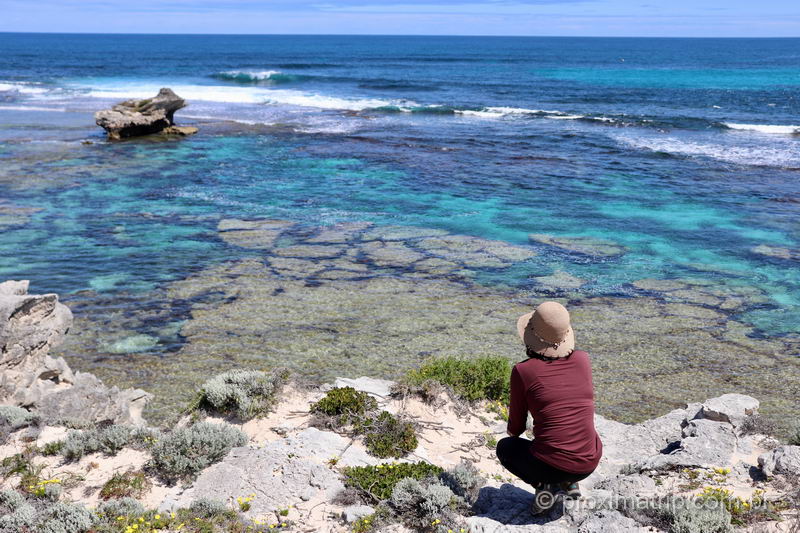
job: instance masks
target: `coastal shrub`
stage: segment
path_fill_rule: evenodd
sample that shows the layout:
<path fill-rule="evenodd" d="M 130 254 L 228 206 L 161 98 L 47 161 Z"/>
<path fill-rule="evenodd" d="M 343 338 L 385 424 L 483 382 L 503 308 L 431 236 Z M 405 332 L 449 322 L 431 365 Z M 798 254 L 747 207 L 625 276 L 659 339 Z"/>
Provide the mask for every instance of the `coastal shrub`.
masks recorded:
<path fill-rule="evenodd" d="M 23 495 L 16 491 L 10 490 L 0 491 L 0 531 L 7 533 L 25 533 L 34 529 L 36 514 L 34 507 L 29 504 Z"/>
<path fill-rule="evenodd" d="M 646 526 L 671 533 L 730 533 L 733 529 L 731 522 L 732 517 L 724 505 L 718 504 L 709 504 L 698 498 L 668 497 L 649 502 L 647 506 L 634 505 L 628 506 L 622 505 L 617 509 L 627 516 Z"/>
<path fill-rule="evenodd" d="M 452 529 L 461 519 L 454 511 L 463 506 L 463 500 L 454 494 L 450 488 L 433 479 L 421 480 L 406 478 L 396 484 L 389 500 L 396 513 L 405 524 L 417 530 L 432 529 Z"/>
<path fill-rule="evenodd" d="M 791 425 L 789 429 L 789 433 L 787 441 L 790 445 L 800 446 L 800 420 Z"/>
<path fill-rule="evenodd" d="M 201 422 L 191 426 L 177 429 L 165 435 L 154 444 L 151 450 L 152 459 L 149 464 L 153 469 L 167 481 L 172 482 L 191 479 L 200 471 L 222 459 L 234 447 L 243 446 L 248 442 L 245 434 L 239 430 L 226 424 L 214 424 L 206 422 Z"/>
<path fill-rule="evenodd" d="M 61 454 L 63 450 L 64 442 L 66 442 L 62 440 L 52 441 L 45 444 L 39 448 L 39 453 L 45 456 L 53 456 Z"/>
<path fill-rule="evenodd" d="M 401 458 L 417 448 L 418 442 L 413 424 L 402 420 L 387 411 L 381 411 L 376 417 L 367 419 L 357 425 L 359 433 L 363 433 L 367 450 L 371 455 L 381 458 Z"/>
<path fill-rule="evenodd" d="M 419 479 L 438 476 L 443 472 L 442 468 L 426 462 L 406 463 L 398 463 L 394 462 L 370 466 L 347 467 L 343 470 L 345 486 L 355 488 L 364 497 L 375 502 L 386 500 L 390 497 L 395 486 L 399 481 L 406 478 Z"/>
<path fill-rule="evenodd" d="M 76 461 L 89 454 L 99 452 L 109 456 L 115 455 L 130 442 L 132 429 L 128 426 L 118 426 L 114 425 L 103 428 L 69 432 L 60 452 L 67 461 Z"/>
<path fill-rule="evenodd" d="M 93 522 L 93 514 L 83 506 L 74 504 L 64 503 L 57 503 L 45 510 L 40 520 L 42 521 L 35 531 L 42 533 L 83 533 L 92 528 Z"/>
<path fill-rule="evenodd" d="M 378 409 L 377 401 L 367 393 L 357 390 L 352 387 L 339 387 L 329 390 L 324 397 L 317 402 L 311 405 L 310 410 L 312 414 L 321 415 L 328 418 L 327 423 L 322 424 L 334 429 L 351 424 L 362 419 L 368 414 Z"/>
<path fill-rule="evenodd" d="M 777 427 L 775 423 L 769 419 L 759 414 L 755 414 L 746 417 L 738 429 L 742 435 L 773 435 L 777 432 Z"/>
<path fill-rule="evenodd" d="M 119 516 L 138 517 L 146 512 L 142 504 L 132 497 L 123 497 L 118 499 L 112 499 L 100 503 L 97 508 L 97 514 L 101 517 L 110 520 L 114 520 Z"/>
<path fill-rule="evenodd" d="M 232 511 L 223 501 L 207 498 L 199 498 L 191 503 L 190 507 L 190 511 L 200 517 L 208 519 L 220 516 L 225 516 L 236 512 Z"/>
<path fill-rule="evenodd" d="M 280 369 L 269 372 L 235 369 L 220 374 L 206 381 L 199 391 L 196 401 L 190 406 L 190 410 L 203 409 L 223 414 L 234 415 L 243 420 L 249 420 L 258 416 L 268 413 L 275 403 L 283 385 L 288 377 L 288 370 Z"/>
<path fill-rule="evenodd" d="M 454 494 L 462 498 L 469 503 L 474 503 L 477 499 L 481 487 L 483 487 L 486 481 L 471 462 L 462 460 L 458 465 L 440 474 L 439 478 L 443 484 L 450 488 Z"/>
<path fill-rule="evenodd" d="M 0 406 L 0 444 L 4 444 L 10 434 L 20 429 L 34 425 L 41 425 L 41 418 L 39 415 L 22 408 L 14 406 Z"/>
<path fill-rule="evenodd" d="M 99 494 L 100 498 L 106 500 L 123 498 L 128 497 L 141 498 L 148 492 L 152 485 L 143 472 L 139 471 L 129 471 L 122 473 L 115 473 L 102 487 Z"/>
<path fill-rule="evenodd" d="M 402 380 L 407 385 L 413 387 L 420 387 L 430 380 L 451 387 L 454 393 L 463 399 L 471 402 L 485 399 L 487 400 L 509 402 L 509 384 L 512 365 L 510 361 L 503 357 L 484 357 L 472 360 L 448 357 L 429 360 L 418 369 L 411 370 Z"/>

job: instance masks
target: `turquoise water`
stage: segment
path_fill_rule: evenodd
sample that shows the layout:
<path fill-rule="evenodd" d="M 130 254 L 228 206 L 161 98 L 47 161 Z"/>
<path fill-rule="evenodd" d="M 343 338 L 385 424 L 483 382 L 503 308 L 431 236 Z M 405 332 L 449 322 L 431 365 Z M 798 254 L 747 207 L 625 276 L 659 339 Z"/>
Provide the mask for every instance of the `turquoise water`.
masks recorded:
<path fill-rule="evenodd" d="M 800 137 L 791 134 L 800 122 L 799 40 L 722 40 L 271 37 L 178 37 L 39 36 L 0 34 L 0 205 L 39 209 L 0 228 L 0 278 L 31 278 L 35 290 L 71 295 L 89 290 L 104 294 L 142 294 L 210 265 L 247 254 L 221 241 L 216 228 L 221 218 L 274 218 L 292 220 L 313 227 L 351 220 L 431 228 L 531 247 L 538 255 L 506 269 L 479 269 L 477 281 L 524 290 L 538 287 L 536 278 L 562 271 L 585 281 L 581 294 L 639 296 L 632 283 L 643 278 L 705 280 L 725 290 L 749 289 L 756 297 L 731 317 L 757 326 L 759 335 L 800 334 L 800 179 Z M 191 101 L 177 120 L 200 125 L 201 134 L 176 142 L 104 142 L 89 113 L 122 98 L 152 95 L 163 84 Z M 530 242 L 530 233 L 609 240 L 627 249 L 620 257 L 593 257 Z M 771 255 L 756 252 L 760 244 L 780 251 Z"/>

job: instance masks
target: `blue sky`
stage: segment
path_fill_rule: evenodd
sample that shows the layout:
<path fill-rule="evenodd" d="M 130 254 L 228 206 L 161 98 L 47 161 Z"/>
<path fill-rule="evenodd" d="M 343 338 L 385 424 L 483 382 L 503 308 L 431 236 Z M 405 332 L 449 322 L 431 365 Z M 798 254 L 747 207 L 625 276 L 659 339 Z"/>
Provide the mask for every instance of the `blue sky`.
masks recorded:
<path fill-rule="evenodd" d="M 800 37 L 800 0 L 498 0 L 479 2 L 466 0 L 181 0 L 0 0 L 0 31 L 163 33 L 354 34 L 497 35 L 759 37 Z"/>

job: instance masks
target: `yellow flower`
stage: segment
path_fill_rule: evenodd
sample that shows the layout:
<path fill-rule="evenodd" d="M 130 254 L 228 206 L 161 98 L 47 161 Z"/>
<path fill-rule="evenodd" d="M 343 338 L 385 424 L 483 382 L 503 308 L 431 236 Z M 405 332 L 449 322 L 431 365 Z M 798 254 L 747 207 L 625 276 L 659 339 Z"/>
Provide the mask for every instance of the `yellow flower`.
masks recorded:
<path fill-rule="evenodd" d="M 154 518 L 157 520 L 160 520 L 161 516 L 158 514 L 156 514 Z"/>

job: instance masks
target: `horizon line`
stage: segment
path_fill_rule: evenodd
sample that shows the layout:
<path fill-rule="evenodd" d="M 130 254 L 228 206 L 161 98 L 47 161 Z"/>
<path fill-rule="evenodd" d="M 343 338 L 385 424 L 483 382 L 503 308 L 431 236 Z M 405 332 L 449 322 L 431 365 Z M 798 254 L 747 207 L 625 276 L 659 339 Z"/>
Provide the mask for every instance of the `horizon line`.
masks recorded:
<path fill-rule="evenodd" d="M 245 37 L 266 36 L 328 37 L 434 37 L 451 38 L 460 37 L 503 38 L 542 38 L 575 39 L 585 38 L 590 39 L 711 39 L 725 40 L 729 39 L 772 40 L 800 39 L 800 36 L 787 37 L 759 36 L 651 36 L 625 35 L 613 36 L 591 35 L 528 35 L 516 34 L 510 35 L 488 34 L 388 34 L 378 33 L 374 34 L 366 33 L 357 34 L 351 33 L 322 33 L 318 34 L 292 33 L 197 33 L 125 32 L 83 32 L 57 31 L 0 31 L 0 35 L 110 35 L 167 36 L 240 36 Z"/>

